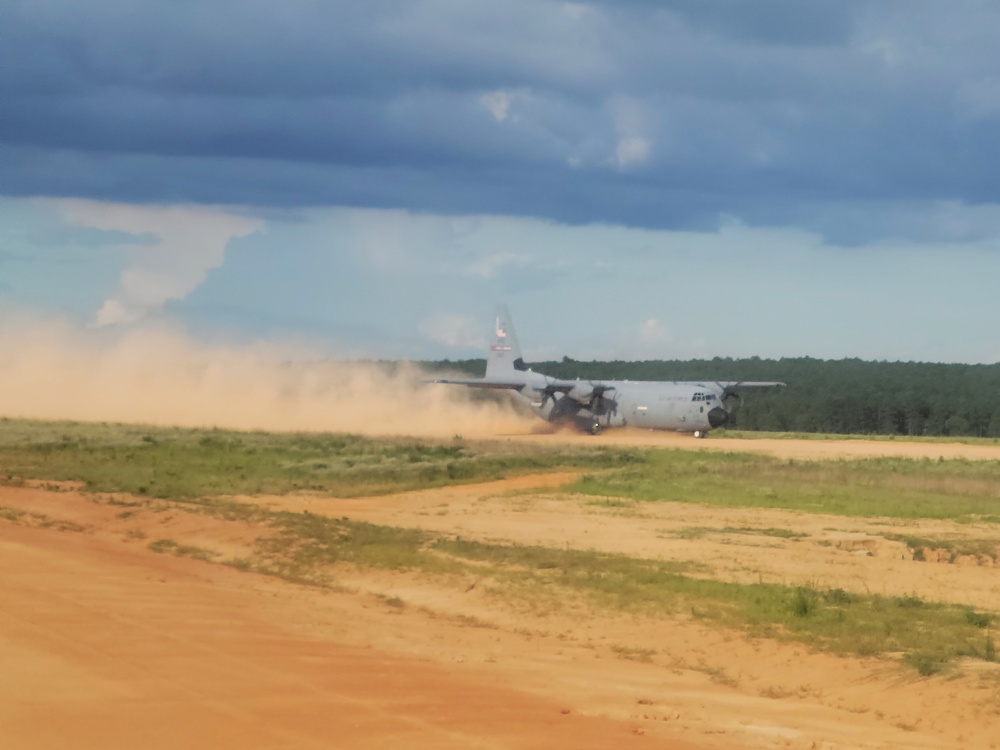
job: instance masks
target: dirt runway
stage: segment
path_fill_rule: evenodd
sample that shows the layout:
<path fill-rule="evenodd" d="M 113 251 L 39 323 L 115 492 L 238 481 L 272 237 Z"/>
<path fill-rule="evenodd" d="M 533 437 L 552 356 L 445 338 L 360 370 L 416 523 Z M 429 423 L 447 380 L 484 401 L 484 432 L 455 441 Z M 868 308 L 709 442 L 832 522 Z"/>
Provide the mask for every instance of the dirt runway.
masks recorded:
<path fill-rule="evenodd" d="M 503 435 L 504 439 L 531 444 L 561 443 L 579 445 L 601 445 L 645 447 L 684 450 L 700 450 L 720 452 L 759 453 L 787 459 L 811 459 L 820 460 L 895 457 L 922 459 L 1000 460 L 1000 441 L 984 444 L 853 439 L 793 439 L 724 437 L 712 435 L 705 439 L 696 439 L 687 434 L 647 430 L 622 429 L 607 431 L 596 437 L 571 430 L 563 430 L 549 434 L 525 431 Z"/>

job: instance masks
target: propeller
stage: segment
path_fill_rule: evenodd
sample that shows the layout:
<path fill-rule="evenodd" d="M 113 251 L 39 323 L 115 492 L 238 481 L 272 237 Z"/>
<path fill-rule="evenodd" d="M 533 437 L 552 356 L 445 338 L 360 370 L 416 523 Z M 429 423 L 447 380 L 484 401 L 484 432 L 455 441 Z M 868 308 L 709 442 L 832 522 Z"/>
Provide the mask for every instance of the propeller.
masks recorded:
<path fill-rule="evenodd" d="M 552 411 L 549 416 L 550 420 L 573 416 L 581 410 L 586 410 L 595 416 L 616 413 L 617 403 L 611 394 L 616 390 L 614 386 L 577 381 L 571 384 L 564 381 L 554 381 L 534 390 L 540 397 L 539 408 L 544 409 L 549 402 L 553 402 Z"/>
<path fill-rule="evenodd" d="M 720 382 L 716 382 L 722 391 L 720 398 L 720 407 L 709 412 L 709 422 L 714 427 L 720 427 L 732 421 L 733 415 L 737 412 L 742 397 L 736 391 L 733 384 L 728 384 L 724 385 Z"/>
<path fill-rule="evenodd" d="M 544 409 L 548 402 L 555 399 L 555 394 L 559 389 L 550 384 L 542 388 L 536 390 L 541 396 L 540 408 Z"/>
<path fill-rule="evenodd" d="M 615 398 L 604 396 L 610 391 L 614 392 L 616 387 L 598 384 L 593 386 L 590 405 L 590 410 L 597 416 L 608 414 L 614 414 L 617 410 L 617 402 Z"/>
<path fill-rule="evenodd" d="M 613 386 L 590 382 L 585 385 L 581 384 L 575 385 L 567 393 L 562 401 L 575 403 L 578 412 L 574 415 L 578 428 L 591 434 L 599 434 L 607 424 L 600 421 L 600 417 L 615 414 L 617 410 L 617 402 L 612 393 L 617 389 Z"/>
<path fill-rule="evenodd" d="M 740 401 L 741 397 L 735 389 L 734 384 L 727 384 L 725 385 L 721 382 L 716 382 L 722 393 L 720 399 L 723 403 L 731 399 L 736 401 Z"/>
<path fill-rule="evenodd" d="M 547 419 L 554 422 L 571 416 L 578 407 L 577 402 L 564 396 L 558 398 L 557 395 L 563 393 L 565 389 L 560 387 L 554 383 L 550 383 L 541 388 L 537 388 L 536 391 L 540 396 L 539 409 L 544 410 L 547 404 L 552 403 L 551 412 L 548 414 Z"/>

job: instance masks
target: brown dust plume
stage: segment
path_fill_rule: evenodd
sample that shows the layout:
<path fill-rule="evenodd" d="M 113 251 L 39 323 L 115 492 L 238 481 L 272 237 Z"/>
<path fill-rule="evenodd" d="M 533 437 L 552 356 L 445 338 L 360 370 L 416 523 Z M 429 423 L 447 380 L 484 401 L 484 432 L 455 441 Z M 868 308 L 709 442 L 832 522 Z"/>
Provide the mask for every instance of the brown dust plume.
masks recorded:
<path fill-rule="evenodd" d="M 331 361 L 309 347 L 263 342 L 229 346 L 197 344 L 180 332 L 167 328 L 148 328 L 121 333 L 83 329 L 63 321 L 19 320 L 6 320 L 0 327 L 0 416 L 29 418 L 286 431 L 333 431 L 378 435 L 451 436 L 456 435 L 485 437 L 530 431 L 533 421 L 502 404 L 473 402 L 465 388 L 423 383 L 423 374 L 415 366 L 402 366 L 394 374 L 375 364 Z"/>

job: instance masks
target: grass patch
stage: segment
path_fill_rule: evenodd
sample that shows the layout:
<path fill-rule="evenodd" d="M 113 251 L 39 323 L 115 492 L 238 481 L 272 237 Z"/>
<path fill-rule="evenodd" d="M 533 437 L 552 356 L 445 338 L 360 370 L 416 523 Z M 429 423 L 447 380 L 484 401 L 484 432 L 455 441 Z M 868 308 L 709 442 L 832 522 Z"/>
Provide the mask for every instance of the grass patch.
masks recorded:
<path fill-rule="evenodd" d="M 955 460 L 942 462 L 925 459 L 880 458 L 853 460 L 803 462 L 749 454 L 651 450 L 643 463 L 601 473 L 590 473 L 562 490 L 597 497 L 646 502 L 682 502 L 716 506 L 776 508 L 849 516 L 972 520 L 1000 522 L 1000 462 Z"/>
<path fill-rule="evenodd" d="M 932 676 L 939 673 L 944 670 L 947 658 L 939 652 L 915 651 L 905 655 L 905 661 L 917 670 L 920 675 L 925 676 Z"/>
<path fill-rule="evenodd" d="M 588 501 L 585 505 L 597 507 L 624 509 L 631 509 L 636 507 L 638 503 L 635 501 L 617 498 L 609 498 L 611 497 Z"/>
<path fill-rule="evenodd" d="M 160 538 L 148 544 L 148 547 L 151 551 L 159 553 L 171 553 L 180 556 L 190 557 L 201 560 L 210 561 L 217 556 L 215 552 L 196 546 L 179 544 L 173 540 L 165 538 Z"/>
<path fill-rule="evenodd" d="M 806 538 L 808 534 L 787 529 L 769 527 L 765 528 L 745 527 L 688 527 L 674 531 L 663 530 L 661 533 L 665 536 L 680 539 L 700 539 L 711 534 L 725 534 L 756 535 L 787 539 L 797 539 Z"/>
<path fill-rule="evenodd" d="M 595 506 L 626 509 L 636 502 L 686 502 L 731 507 L 767 507 L 869 517 L 973 519 L 1000 522 L 1000 462 L 885 458 L 846 461 L 802 462 L 755 455 L 583 446 L 527 446 L 495 441 L 377 439 L 354 435 L 311 433 L 284 434 L 0 419 L 0 481 L 14 484 L 26 479 L 83 481 L 86 490 L 185 500 L 221 495 L 314 492 L 337 497 L 357 497 L 502 478 L 520 473 L 583 469 L 588 473 L 563 489 L 592 496 Z"/>
<path fill-rule="evenodd" d="M 922 560 L 923 549 L 939 550 L 943 549 L 947 552 L 951 560 L 963 555 L 986 556 L 995 560 L 1000 554 L 1000 541 L 993 539 L 958 539 L 942 537 L 923 537 L 906 534 L 885 534 L 885 539 L 902 542 Z"/>
<path fill-rule="evenodd" d="M 39 528 L 52 529 L 59 531 L 81 532 L 88 528 L 72 521 L 54 519 L 42 513 L 23 511 L 5 506 L 0 506 L 0 519 L 25 524 Z"/>
<path fill-rule="evenodd" d="M 19 510 L 4 506 L 0 506 L 0 519 L 16 522 L 20 520 L 25 515 L 24 511 Z"/>
<path fill-rule="evenodd" d="M 896 435 L 824 433 L 814 432 L 760 431 L 720 429 L 712 433 L 712 439 L 721 438 L 752 440 L 770 439 L 783 440 L 819 440 L 887 442 L 933 444 L 959 444 L 993 446 L 1000 444 L 1000 438 L 962 436 L 914 436 Z"/>
<path fill-rule="evenodd" d="M 0 466 L 4 467 L 0 481 L 15 483 L 24 479 L 81 480 L 89 492 L 125 492 L 133 495 L 175 499 L 237 494 L 280 494 L 309 491 L 340 497 L 374 496 L 393 492 L 504 478 L 513 474 L 574 468 L 605 469 L 643 461 L 642 452 L 625 449 L 560 446 L 524 447 L 496 441 L 466 442 L 460 438 L 444 441 L 365 437 L 356 435 L 313 433 L 276 433 L 160 428 L 145 426 L 0 420 Z"/>
<path fill-rule="evenodd" d="M 655 649 L 617 645 L 612 645 L 611 649 L 618 657 L 618 658 L 646 663 L 651 663 L 656 652 Z"/>
<path fill-rule="evenodd" d="M 401 598 L 397 596 L 380 595 L 378 597 L 381 601 L 389 607 L 394 609 L 401 610 L 406 608 L 406 602 Z"/>
<path fill-rule="evenodd" d="M 529 591 L 538 586 L 553 586 L 583 594 L 600 607 L 656 615 L 688 612 L 700 619 L 745 630 L 755 635 L 796 640 L 827 651 L 864 656 L 895 652 L 935 654 L 944 661 L 960 656 L 985 658 L 980 618 L 970 618 L 965 608 L 928 602 L 911 597 L 890 598 L 850 594 L 840 589 L 822 591 L 811 588 L 764 584 L 745 585 L 700 579 L 680 574 L 673 565 L 615 555 L 536 548 L 521 548 L 442 540 L 438 544 L 457 557 L 491 562 L 494 578 L 504 578 Z"/>

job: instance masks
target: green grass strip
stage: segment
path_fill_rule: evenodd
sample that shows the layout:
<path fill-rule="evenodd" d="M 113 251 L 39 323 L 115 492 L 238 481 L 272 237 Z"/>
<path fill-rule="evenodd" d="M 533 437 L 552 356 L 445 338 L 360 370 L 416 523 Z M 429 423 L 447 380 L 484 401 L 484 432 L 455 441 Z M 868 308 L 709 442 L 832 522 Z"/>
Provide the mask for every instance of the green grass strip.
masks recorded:
<path fill-rule="evenodd" d="M 145 427 L 130 425 L 31 422 L 19 420 L 0 420 L 0 481 L 12 482 L 21 479 L 75 480 L 84 482 L 87 491 L 118 492 L 168 499 L 187 499 L 210 495 L 243 494 L 280 494 L 310 491 L 341 497 L 372 496 L 402 491 L 505 478 L 516 473 L 557 471 L 566 468 L 602 469 L 622 466 L 644 460 L 638 451 L 601 448 L 516 446 L 507 443 L 370 438 L 356 435 L 317 433 L 275 433 Z"/>
<path fill-rule="evenodd" d="M 829 461 L 795 461 L 751 454 L 656 450 L 648 453 L 645 462 L 613 471 L 587 474 L 563 490 L 592 496 L 650 502 L 679 502 L 728 507 L 776 508 L 848 516 L 1000 521 L 1000 462 L 952 460 L 945 462 L 922 459 L 882 458 Z"/>

